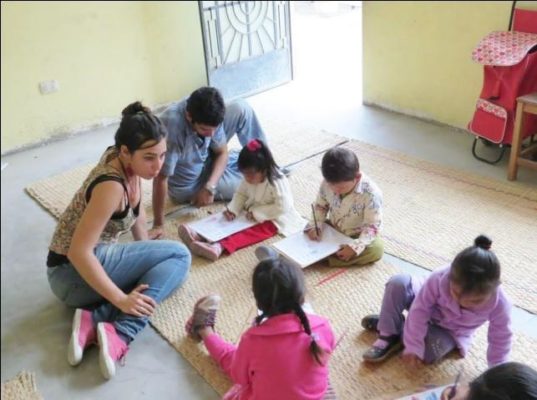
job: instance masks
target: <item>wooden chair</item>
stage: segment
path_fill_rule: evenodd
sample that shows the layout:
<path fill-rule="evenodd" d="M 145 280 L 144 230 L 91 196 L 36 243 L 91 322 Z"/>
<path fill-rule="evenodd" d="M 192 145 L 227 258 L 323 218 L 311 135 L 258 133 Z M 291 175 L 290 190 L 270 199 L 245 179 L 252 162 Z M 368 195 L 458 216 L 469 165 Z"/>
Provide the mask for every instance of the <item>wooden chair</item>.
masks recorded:
<path fill-rule="evenodd" d="M 516 180 L 518 170 L 518 166 L 521 166 L 537 170 L 537 161 L 533 161 L 532 156 L 537 153 L 537 142 L 533 143 L 528 147 L 522 151 L 521 150 L 522 141 L 521 134 L 523 131 L 524 115 L 525 113 L 537 115 L 537 92 L 526 95 L 517 98 L 517 104 L 511 151 L 508 167 L 508 180 Z"/>

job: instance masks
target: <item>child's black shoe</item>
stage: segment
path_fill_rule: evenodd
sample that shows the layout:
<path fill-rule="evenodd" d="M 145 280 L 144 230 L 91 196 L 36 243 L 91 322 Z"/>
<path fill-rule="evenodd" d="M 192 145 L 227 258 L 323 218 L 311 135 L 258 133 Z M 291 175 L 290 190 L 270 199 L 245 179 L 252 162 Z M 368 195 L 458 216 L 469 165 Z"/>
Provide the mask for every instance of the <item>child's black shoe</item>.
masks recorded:
<path fill-rule="evenodd" d="M 386 341 L 389 344 L 384 348 L 373 346 L 363 354 L 363 360 L 369 362 L 375 363 L 383 361 L 393 354 L 399 351 L 403 347 L 400 335 L 393 335 L 388 337 L 384 336 L 379 336 L 379 339 Z"/>
<path fill-rule="evenodd" d="M 364 317 L 361 321 L 361 325 L 365 330 L 370 331 L 377 331 L 377 327 L 379 320 L 380 316 L 377 314 L 371 314 Z"/>

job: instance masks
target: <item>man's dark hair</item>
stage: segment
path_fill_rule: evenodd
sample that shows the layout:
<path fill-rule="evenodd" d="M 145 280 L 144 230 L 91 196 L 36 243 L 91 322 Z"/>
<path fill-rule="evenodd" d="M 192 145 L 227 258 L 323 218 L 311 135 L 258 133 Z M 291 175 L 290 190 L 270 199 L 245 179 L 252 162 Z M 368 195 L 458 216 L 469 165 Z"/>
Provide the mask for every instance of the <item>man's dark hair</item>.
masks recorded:
<path fill-rule="evenodd" d="M 201 87 L 193 92 L 187 100 L 186 110 L 190 115 L 192 124 L 197 123 L 214 127 L 218 126 L 223 122 L 225 113 L 225 104 L 222 96 L 216 88 L 210 87 Z"/>

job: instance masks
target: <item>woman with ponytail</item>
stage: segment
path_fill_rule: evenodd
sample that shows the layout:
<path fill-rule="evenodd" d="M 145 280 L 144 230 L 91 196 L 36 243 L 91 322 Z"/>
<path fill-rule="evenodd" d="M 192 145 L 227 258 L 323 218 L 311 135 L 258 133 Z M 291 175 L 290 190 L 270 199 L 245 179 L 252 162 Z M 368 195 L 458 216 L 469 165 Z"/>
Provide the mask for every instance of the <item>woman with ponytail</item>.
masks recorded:
<path fill-rule="evenodd" d="M 500 263 L 495 254 L 490 250 L 492 242 L 488 237 L 481 235 L 475 239 L 474 245 L 460 251 L 450 265 L 433 272 L 424 280 L 408 275 L 397 275 L 391 278 L 386 285 L 380 315 L 370 315 L 363 318 L 362 325 L 365 329 L 377 331 L 379 335 L 373 346 L 362 356 L 366 362 L 380 362 L 404 346 L 403 359 L 409 366 L 414 367 L 422 363 L 430 364 L 438 361 L 453 350 L 457 350 L 464 358 L 470 346 L 473 333 L 484 323 L 489 322 L 487 359 L 490 367 L 507 361 L 511 348 L 512 333 L 510 327 L 510 317 L 511 305 L 500 285 Z M 408 310 L 406 321 L 403 315 L 403 310 Z"/>
<path fill-rule="evenodd" d="M 146 325 L 156 306 L 185 280 L 190 266 L 191 257 L 189 251 L 177 241 L 149 241 L 146 227 L 145 212 L 142 203 L 141 179 L 152 179 L 157 176 L 162 166 L 166 149 L 166 128 L 156 116 L 138 101 L 126 107 L 122 113 L 122 119 L 115 136 L 115 145 L 106 149 L 99 162 L 91 171 L 60 218 L 49 247 L 47 275 L 53 293 L 68 306 L 76 308 L 68 350 L 68 362 L 74 366 L 81 362 L 84 350 L 90 345 L 98 343 L 100 348 L 100 367 L 105 378 L 110 379 L 115 373 L 115 363 L 126 354 L 129 344 Z M 130 230 L 136 242 L 116 244 L 120 234 Z"/>
<path fill-rule="evenodd" d="M 328 382 L 328 360 L 335 346 L 334 335 L 329 323 L 325 318 L 305 312 L 303 307 L 305 295 L 303 270 L 279 258 L 269 258 L 261 261 L 254 269 L 252 283 L 253 293 L 260 313 L 254 322 L 252 327 L 242 334 L 240 343 L 236 346 L 226 342 L 214 332 L 215 315 L 221 298 L 215 295 L 205 296 L 196 303 L 193 314 L 186 324 L 186 329 L 189 336 L 198 341 L 202 340 L 210 355 L 235 384 L 223 399 L 231 399 L 329 399 L 336 398 Z"/>

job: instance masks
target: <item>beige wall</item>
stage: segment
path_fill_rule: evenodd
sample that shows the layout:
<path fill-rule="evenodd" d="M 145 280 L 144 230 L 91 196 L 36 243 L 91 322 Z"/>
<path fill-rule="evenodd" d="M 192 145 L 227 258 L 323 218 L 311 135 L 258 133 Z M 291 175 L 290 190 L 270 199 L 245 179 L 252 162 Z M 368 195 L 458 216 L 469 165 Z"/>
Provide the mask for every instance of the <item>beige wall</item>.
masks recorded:
<path fill-rule="evenodd" d="M 2 37 L 1 50 L 2 68 L 1 73 L 2 153 L 45 140 L 54 136 L 73 132 L 93 125 L 104 124 L 118 117 L 123 107 L 135 100 L 140 100 L 151 106 L 168 102 L 182 97 L 198 86 L 206 84 L 206 76 L 201 29 L 197 1 L 179 2 L 2 2 L 1 8 Z M 50 94 L 40 94 L 39 81 L 58 79 L 60 91 Z"/>
<path fill-rule="evenodd" d="M 483 36 L 494 30 L 507 30 L 512 1 L 486 2 L 463 1 L 451 2 L 375 2 L 363 2 L 363 70 L 364 102 L 376 104 L 392 109 L 458 127 L 464 128 L 472 116 L 476 101 L 481 90 L 483 67 L 471 61 L 471 51 Z M 535 8 L 537 1 L 523 2 L 525 6 Z"/>

